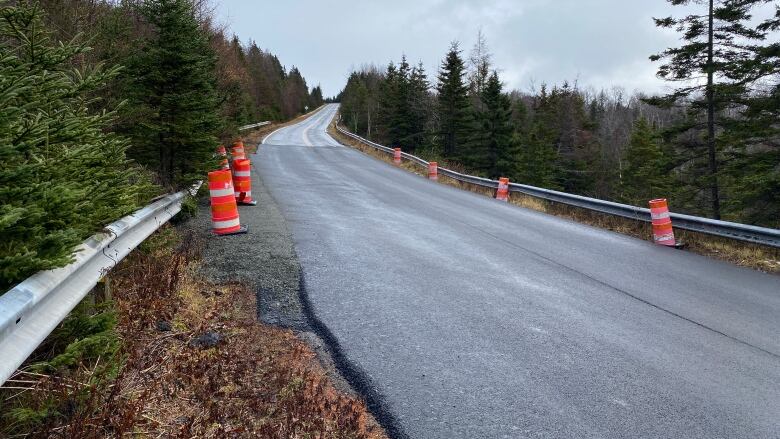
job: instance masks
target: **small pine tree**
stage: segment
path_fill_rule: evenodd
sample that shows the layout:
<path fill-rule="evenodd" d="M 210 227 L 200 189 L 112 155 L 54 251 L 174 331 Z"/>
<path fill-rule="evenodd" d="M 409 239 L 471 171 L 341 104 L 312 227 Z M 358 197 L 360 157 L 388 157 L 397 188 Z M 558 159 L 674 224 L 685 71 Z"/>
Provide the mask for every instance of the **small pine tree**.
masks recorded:
<path fill-rule="evenodd" d="M 213 155 L 221 125 L 215 75 L 216 58 L 195 16 L 195 9 L 191 0 L 147 0 L 139 6 L 142 15 L 152 27 L 153 33 L 127 62 L 128 66 L 126 78 L 130 85 L 128 92 L 130 99 L 126 118 L 131 125 L 125 128 L 132 140 L 131 156 L 141 163 L 156 171 L 160 182 L 165 186 L 184 186 L 200 179 L 216 165 Z"/>
<path fill-rule="evenodd" d="M 472 136 L 464 153 L 464 166 L 490 178 L 495 178 L 513 175 L 516 167 L 517 156 L 512 139 L 513 126 L 511 122 L 512 112 L 511 103 L 508 96 L 503 93 L 503 87 L 495 70 L 487 79 L 481 92 L 480 101 L 482 105 L 482 110 L 475 113 L 475 125 Z"/>
<path fill-rule="evenodd" d="M 553 146 L 555 134 L 542 120 L 535 120 L 528 133 L 523 137 L 516 135 L 513 140 L 519 150 L 518 177 L 517 182 L 534 186 L 557 190 L 561 188 L 559 183 L 560 173 L 557 166 L 558 156 Z"/>
<path fill-rule="evenodd" d="M 667 172 L 665 168 L 665 161 L 663 152 L 658 142 L 658 137 L 646 119 L 641 117 L 635 122 L 630 142 L 626 151 L 626 166 L 620 182 L 621 192 L 621 197 L 625 202 L 635 205 L 644 206 L 651 199 L 669 196 L 670 186 L 667 181 Z"/>
<path fill-rule="evenodd" d="M 440 141 L 445 157 L 452 158 L 456 157 L 458 153 L 458 147 L 466 142 L 469 136 L 471 126 L 469 98 L 467 93 L 469 88 L 463 79 L 466 73 L 464 62 L 457 42 L 453 42 L 442 64 L 438 77 L 438 113 L 440 129 Z"/>
<path fill-rule="evenodd" d="M 411 74 L 411 68 L 404 55 L 401 61 L 397 67 L 392 62 L 388 66 L 385 79 L 380 90 L 381 94 L 382 123 L 387 142 L 390 144 L 411 152 L 414 148 L 409 142 L 412 131 L 412 127 L 410 103 L 411 86 L 410 82 Z"/>
<path fill-rule="evenodd" d="M 412 69 L 410 77 L 409 112 L 410 131 L 408 141 L 412 151 L 424 146 L 427 142 L 427 135 L 426 131 L 430 117 L 429 111 L 430 103 L 430 96 L 429 89 L 431 88 L 423 65 L 421 61 L 417 66 Z"/>
<path fill-rule="evenodd" d="M 63 266 L 71 261 L 74 248 L 87 237 L 133 209 L 142 201 L 143 180 L 125 158 L 126 141 L 105 131 L 114 116 L 113 112 L 94 113 L 88 107 L 96 102 L 90 96 L 116 74 L 117 70 L 97 66 L 74 71 L 71 63 L 89 49 L 76 43 L 54 44 L 42 22 L 42 12 L 39 6 L 22 1 L 13 6 L 0 6 L 0 109 L 0 252 L 0 287 L 2 291 L 38 271 Z"/>
<path fill-rule="evenodd" d="M 309 104 L 309 108 L 312 109 L 320 107 L 324 102 L 323 94 L 322 93 L 321 86 L 317 84 L 312 90 L 310 94 Z"/>

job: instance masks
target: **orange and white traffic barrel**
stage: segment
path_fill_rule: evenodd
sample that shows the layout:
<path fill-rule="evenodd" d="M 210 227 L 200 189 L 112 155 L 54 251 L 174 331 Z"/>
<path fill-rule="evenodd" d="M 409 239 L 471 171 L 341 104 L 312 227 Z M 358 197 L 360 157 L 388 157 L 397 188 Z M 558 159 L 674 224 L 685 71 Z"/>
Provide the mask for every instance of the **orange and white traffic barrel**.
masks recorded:
<path fill-rule="evenodd" d="M 234 195 L 237 203 L 244 205 L 257 205 L 256 201 L 252 200 L 251 189 L 251 164 L 250 160 L 243 159 L 245 160 L 235 160 L 233 163 L 233 171 Z"/>
<path fill-rule="evenodd" d="M 428 178 L 431 180 L 438 180 L 438 166 L 437 162 L 429 162 L 428 169 Z"/>
<path fill-rule="evenodd" d="M 210 194 L 212 219 L 212 225 L 214 233 L 218 235 L 228 235 L 244 233 L 248 230 L 240 225 L 239 217 L 232 180 L 231 170 L 219 170 L 208 173 L 208 178 Z"/>
<path fill-rule="evenodd" d="M 659 245 L 672 246 L 676 245 L 672 223 L 666 199 L 661 198 L 649 201 L 651 216 L 654 242 Z"/>
<path fill-rule="evenodd" d="M 217 149 L 217 154 L 220 158 L 220 169 L 229 169 L 229 165 L 228 160 L 226 149 L 224 145 L 220 145 Z"/>
<path fill-rule="evenodd" d="M 394 148 L 393 160 L 394 164 L 400 164 L 401 162 L 401 148 Z"/>
<path fill-rule="evenodd" d="M 509 179 L 503 177 L 499 179 L 498 187 L 496 193 L 496 199 L 498 200 L 507 202 L 509 198 Z"/>
<path fill-rule="evenodd" d="M 237 140 L 232 147 L 231 153 L 233 161 L 246 159 L 245 151 L 243 142 L 241 140 Z"/>

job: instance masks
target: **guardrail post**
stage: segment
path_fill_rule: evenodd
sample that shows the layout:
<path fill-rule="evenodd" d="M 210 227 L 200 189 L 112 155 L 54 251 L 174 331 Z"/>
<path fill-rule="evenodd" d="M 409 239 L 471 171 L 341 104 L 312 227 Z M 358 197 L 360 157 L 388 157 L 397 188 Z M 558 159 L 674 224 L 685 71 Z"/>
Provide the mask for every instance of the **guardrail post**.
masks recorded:
<path fill-rule="evenodd" d="M 112 300 L 112 294 L 111 290 L 110 279 L 108 276 L 104 276 L 104 277 L 100 279 L 94 288 L 94 298 L 96 303 L 101 303 Z"/>
<path fill-rule="evenodd" d="M 399 165 L 401 164 L 401 148 L 394 148 L 394 154 L 393 158 L 394 164 Z"/>
<path fill-rule="evenodd" d="M 430 180 L 438 180 L 438 166 L 437 162 L 429 162 L 428 169 L 428 176 Z"/>
<path fill-rule="evenodd" d="M 676 246 L 676 242 L 671 219 L 668 208 L 667 199 L 662 198 L 649 201 L 650 208 L 654 242 L 657 244 L 667 246 Z"/>
<path fill-rule="evenodd" d="M 504 177 L 499 179 L 498 187 L 496 193 L 496 199 L 501 201 L 508 202 L 509 196 L 509 179 Z"/>

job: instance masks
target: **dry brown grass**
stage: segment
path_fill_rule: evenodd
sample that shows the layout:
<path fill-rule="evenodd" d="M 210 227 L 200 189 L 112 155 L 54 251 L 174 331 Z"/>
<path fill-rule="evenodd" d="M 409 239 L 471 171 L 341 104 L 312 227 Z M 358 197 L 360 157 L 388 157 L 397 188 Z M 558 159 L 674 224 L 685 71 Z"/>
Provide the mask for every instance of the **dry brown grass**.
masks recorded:
<path fill-rule="evenodd" d="M 75 370 L 35 375 L 25 372 L 15 376 L 30 390 L 20 395 L 18 389 L 4 388 L 0 392 L 3 409 L 26 407 L 45 414 L 38 422 L 23 426 L 0 423 L 0 434 L 22 437 L 115 438 L 127 436 L 154 437 L 261 438 L 382 438 L 387 437 L 367 411 L 364 403 L 335 389 L 310 348 L 290 331 L 267 326 L 257 321 L 255 297 L 252 291 L 239 284 L 213 285 L 199 277 L 197 269 L 199 250 L 192 236 L 180 237 L 170 227 L 160 239 L 166 240 L 149 251 L 135 251 L 111 273 L 118 319 L 116 329 L 122 340 L 123 367 L 116 378 L 98 386 L 91 380 L 96 364 L 83 364 Z M 223 337 L 214 347 L 194 346 L 193 340 L 210 331 Z"/>
<path fill-rule="evenodd" d="M 685 249 L 699 254 L 770 273 L 780 273 L 780 250 L 768 247 L 679 229 L 675 229 L 675 234 L 679 242 L 683 243 Z M 652 226 L 648 223 L 600 213 L 548 201 L 518 193 L 511 193 L 510 203 L 522 207 L 538 211 L 645 240 L 652 240 Z M 335 125 L 331 124 L 328 131 L 336 139 L 343 143 L 381 160 L 392 163 L 392 157 L 371 147 L 342 134 L 335 129 Z M 459 181 L 440 174 L 438 182 L 490 197 L 495 197 L 495 190 Z M 419 175 L 428 175 L 418 166 L 406 161 L 400 167 Z M 467 170 L 452 164 L 441 164 L 439 165 L 466 174 Z"/>

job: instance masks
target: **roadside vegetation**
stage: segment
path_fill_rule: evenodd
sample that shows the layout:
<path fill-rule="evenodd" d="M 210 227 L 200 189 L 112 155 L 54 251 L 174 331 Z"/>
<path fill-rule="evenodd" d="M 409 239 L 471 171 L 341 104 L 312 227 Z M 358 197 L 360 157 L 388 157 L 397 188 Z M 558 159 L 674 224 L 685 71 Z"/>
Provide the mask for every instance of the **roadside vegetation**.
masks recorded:
<path fill-rule="evenodd" d="M 276 56 L 252 43 L 245 44 L 214 24 L 207 2 L 189 0 L 92 1 L 88 0 L 0 0 L 0 197 L 0 295 L 35 272 L 69 264 L 76 246 L 111 222 L 144 205 L 158 195 L 186 187 L 216 166 L 214 151 L 219 144 L 230 145 L 238 136 L 237 126 L 267 120 L 275 122 L 263 129 L 270 130 L 323 103 L 319 86 L 310 90 L 298 68 L 285 68 Z M 97 288 L 59 326 L 16 373 L 0 387 L 0 437 L 156 437 L 385 438 L 359 399 L 335 389 L 310 349 L 291 332 L 258 323 L 254 292 L 239 284 L 214 285 L 199 275 L 201 242 L 172 225 L 158 232 L 108 274 Z M 193 210 L 194 200 L 187 200 L 178 221 Z M 247 141 L 257 141 L 263 130 L 248 133 Z"/>
<path fill-rule="evenodd" d="M 0 292 L 36 272 L 67 264 L 76 245 L 111 222 L 147 203 L 154 196 L 187 186 L 215 167 L 214 149 L 221 143 L 229 145 L 238 135 L 237 126 L 265 120 L 285 121 L 323 103 L 320 87 L 309 89 L 298 68 L 285 68 L 276 56 L 253 43 L 245 44 L 215 24 L 207 2 L 190 0 L 93 1 L 89 0 L 0 0 L 0 159 Z"/>
<path fill-rule="evenodd" d="M 37 351 L 26 366 L 19 370 L 0 390 L 0 437 L 64 437 L 95 438 L 135 436 L 147 437 L 384 438 L 384 434 L 356 397 L 342 394 L 334 388 L 312 351 L 291 332 L 257 322 L 255 293 L 239 284 L 214 285 L 199 275 L 200 245 L 197 236 L 175 227 L 166 227 L 148 240 L 111 272 L 101 293 L 83 302 Z"/>
<path fill-rule="evenodd" d="M 507 177 L 516 182 L 645 207 L 651 198 L 668 198 L 673 211 L 776 228 L 780 227 L 780 122 L 780 75 L 777 38 L 780 25 L 780 9 L 774 8 L 769 15 L 756 15 L 768 2 L 761 0 L 738 1 L 715 0 L 710 11 L 707 2 L 669 1 L 673 5 L 695 5 L 700 13 L 680 18 L 668 17 L 654 20 L 658 27 L 679 32 L 681 45 L 647 56 L 658 65 L 658 76 L 669 81 L 674 90 L 666 96 L 630 94 L 619 88 L 597 91 L 576 82 L 532 85 L 531 91 L 505 90 L 482 33 L 466 57 L 457 41 L 446 52 L 435 78 L 429 78 L 422 65 L 412 66 L 405 56 L 384 68 L 368 66 L 353 72 L 339 97 L 344 126 L 361 136 L 476 175 L 493 178 Z"/>

